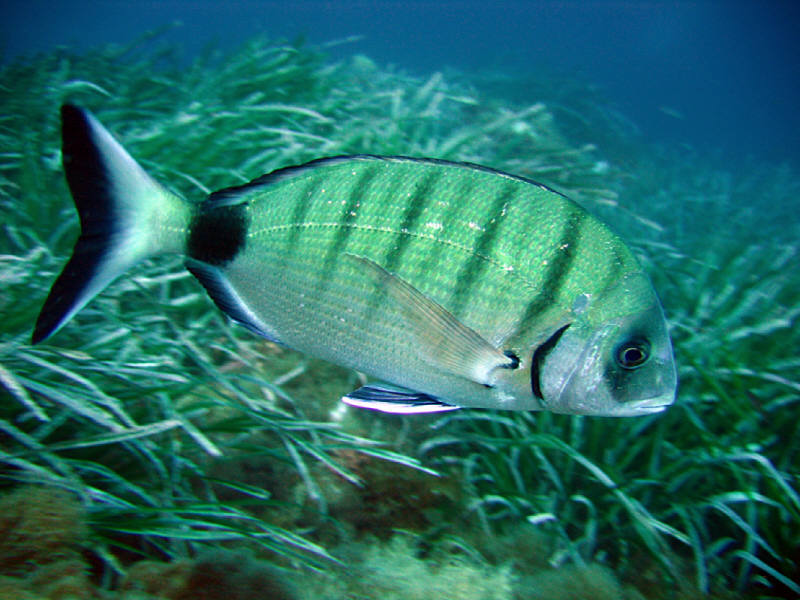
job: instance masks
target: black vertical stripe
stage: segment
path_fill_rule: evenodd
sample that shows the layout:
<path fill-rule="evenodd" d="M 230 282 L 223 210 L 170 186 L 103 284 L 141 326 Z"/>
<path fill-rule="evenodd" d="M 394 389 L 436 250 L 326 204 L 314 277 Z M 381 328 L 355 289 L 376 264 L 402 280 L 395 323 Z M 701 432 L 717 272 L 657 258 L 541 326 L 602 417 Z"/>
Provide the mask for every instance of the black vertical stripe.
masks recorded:
<path fill-rule="evenodd" d="M 448 225 L 458 219 L 463 205 L 472 201 L 471 195 L 472 191 L 475 186 L 475 181 L 473 177 L 468 177 L 457 180 L 460 185 L 459 188 L 453 196 L 453 200 L 446 209 L 443 214 L 441 220 L 443 224 Z M 434 244 L 429 250 L 421 264 L 421 271 L 426 273 L 443 267 L 439 263 L 442 250 L 445 246 L 441 244 Z"/>
<path fill-rule="evenodd" d="M 300 233 L 302 229 L 301 225 L 305 222 L 307 215 L 312 203 L 313 198 L 317 191 L 322 186 L 324 179 L 322 176 L 317 175 L 311 177 L 300 192 L 300 196 L 295 203 L 290 223 L 295 226 L 290 231 L 287 252 L 289 254 L 293 254 L 299 239 Z"/>
<path fill-rule="evenodd" d="M 587 215 L 585 211 L 568 206 L 567 208 L 573 213 L 567 218 L 565 229 L 558 242 L 558 246 L 549 261 L 544 275 L 542 288 L 527 304 L 518 328 L 512 338 L 516 340 L 522 339 L 535 327 L 537 317 L 552 304 L 555 296 L 563 282 L 580 250 L 580 240 L 583 234 L 584 222 Z M 568 246 L 563 250 L 558 250 L 564 244 Z"/>
<path fill-rule="evenodd" d="M 489 214 L 493 216 L 478 239 L 472 253 L 465 263 L 463 263 L 456 279 L 456 285 L 453 295 L 452 313 L 458 316 L 466 304 L 472 287 L 479 279 L 487 265 L 485 257 L 489 256 L 498 234 L 501 223 L 504 219 L 502 215 L 504 208 L 513 198 L 519 189 L 519 183 L 514 180 L 505 184 L 493 202 Z"/>
<path fill-rule="evenodd" d="M 336 235 L 332 243 L 326 252 L 323 264 L 323 274 L 331 273 L 346 243 L 354 228 L 350 226 L 356 220 L 357 209 L 371 182 L 379 174 L 379 164 L 364 163 L 363 171 L 352 185 L 348 198 L 344 203 L 341 215 L 337 221 L 338 225 Z"/>
<path fill-rule="evenodd" d="M 396 243 L 390 247 L 384 260 L 383 266 L 389 273 L 394 273 L 411 241 L 413 236 L 408 234 L 414 229 L 425 208 L 429 205 L 433 197 L 430 193 L 432 189 L 441 177 L 441 170 L 430 170 L 430 172 L 417 183 L 405 209 L 402 220 L 396 235 Z"/>
<path fill-rule="evenodd" d="M 434 196 L 431 191 L 442 176 L 442 171 L 438 169 L 431 169 L 417 184 L 408 200 L 403 214 L 402 221 L 395 233 L 395 243 L 389 247 L 382 266 L 393 275 L 401 264 L 403 255 L 415 237 L 411 233 L 415 228 L 418 221 L 426 207 L 429 206 Z M 381 304 L 385 296 L 385 289 L 381 286 L 376 286 L 371 295 L 368 304 L 366 320 L 370 321 L 376 311 L 381 310 Z"/>
<path fill-rule="evenodd" d="M 616 246 L 612 246 L 613 259 L 611 261 L 610 268 L 607 276 L 603 281 L 601 289 L 604 289 L 620 277 L 625 260 Z"/>

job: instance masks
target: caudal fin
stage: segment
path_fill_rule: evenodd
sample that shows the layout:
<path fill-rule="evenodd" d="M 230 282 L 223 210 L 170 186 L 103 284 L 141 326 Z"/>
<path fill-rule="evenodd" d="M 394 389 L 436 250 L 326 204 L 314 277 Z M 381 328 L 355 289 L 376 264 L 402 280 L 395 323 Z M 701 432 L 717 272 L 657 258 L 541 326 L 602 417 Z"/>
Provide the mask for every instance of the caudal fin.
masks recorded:
<path fill-rule="evenodd" d="M 182 250 L 191 214 L 191 206 L 153 180 L 111 135 L 96 118 L 87 111 L 72 105 L 65 105 L 61 107 L 62 129 L 62 159 L 67 181 L 80 219 L 81 232 L 69 261 L 53 285 L 37 320 L 32 339 L 34 344 L 44 340 L 59 329 L 86 304 L 116 278 L 140 261 L 155 254 Z"/>

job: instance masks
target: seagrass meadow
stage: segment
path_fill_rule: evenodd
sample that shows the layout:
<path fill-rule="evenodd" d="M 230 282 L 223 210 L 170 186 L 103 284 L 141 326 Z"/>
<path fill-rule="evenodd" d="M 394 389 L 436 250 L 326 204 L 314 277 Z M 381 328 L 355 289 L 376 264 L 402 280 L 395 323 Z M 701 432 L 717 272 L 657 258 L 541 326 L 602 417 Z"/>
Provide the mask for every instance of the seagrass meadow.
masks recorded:
<path fill-rule="evenodd" d="M 324 48 L 256 38 L 232 53 L 211 49 L 189 62 L 153 35 L 126 47 L 104 47 L 79 55 L 65 49 L 7 63 L 0 71 L 0 485 L 0 596 L 4 598 L 307 598 L 600 599 L 781 598 L 800 596 L 800 262 L 798 258 L 800 178 L 792 167 L 744 159 L 736 169 L 694 149 L 655 146 L 587 84 L 526 74 L 437 72 L 421 77 L 376 64 L 363 54 L 332 61 Z M 69 254 L 79 226 L 61 170 L 58 109 L 67 100 L 90 108 L 154 177 L 191 199 L 278 168 L 340 153 L 397 154 L 474 162 L 540 181 L 574 198 L 628 240 L 648 270 L 670 321 L 681 386 L 676 404 L 661 414 L 626 420 L 466 409 L 441 416 L 390 416 L 342 407 L 338 398 L 358 385 L 362 376 L 291 352 L 229 324 L 177 260 L 150 261 L 111 286 L 47 343 L 30 346 L 31 329 L 49 287 Z"/>

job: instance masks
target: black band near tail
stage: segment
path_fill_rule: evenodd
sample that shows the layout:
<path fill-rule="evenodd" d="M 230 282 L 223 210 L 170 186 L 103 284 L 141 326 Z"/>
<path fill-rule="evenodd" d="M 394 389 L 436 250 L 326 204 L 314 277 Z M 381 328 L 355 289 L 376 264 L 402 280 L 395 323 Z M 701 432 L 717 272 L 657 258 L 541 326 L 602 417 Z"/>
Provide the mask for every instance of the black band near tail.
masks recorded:
<path fill-rule="evenodd" d="M 223 206 L 204 210 L 201 208 L 195 215 L 191 222 L 186 251 L 188 257 L 219 267 L 224 266 L 235 258 L 240 251 L 244 250 L 249 220 L 246 203 L 237 205 Z"/>

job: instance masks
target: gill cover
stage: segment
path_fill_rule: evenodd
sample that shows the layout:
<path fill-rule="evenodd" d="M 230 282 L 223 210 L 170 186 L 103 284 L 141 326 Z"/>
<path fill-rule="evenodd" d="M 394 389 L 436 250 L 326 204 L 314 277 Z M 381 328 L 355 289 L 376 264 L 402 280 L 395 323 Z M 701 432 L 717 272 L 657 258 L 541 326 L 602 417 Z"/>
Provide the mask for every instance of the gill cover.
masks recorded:
<path fill-rule="evenodd" d="M 627 275 L 617 286 L 605 293 L 563 333 L 558 341 L 542 360 L 540 385 L 546 408 L 558 413 L 616 416 L 634 416 L 662 411 L 674 401 L 677 381 L 671 345 L 664 314 L 650 283 L 642 273 Z"/>

